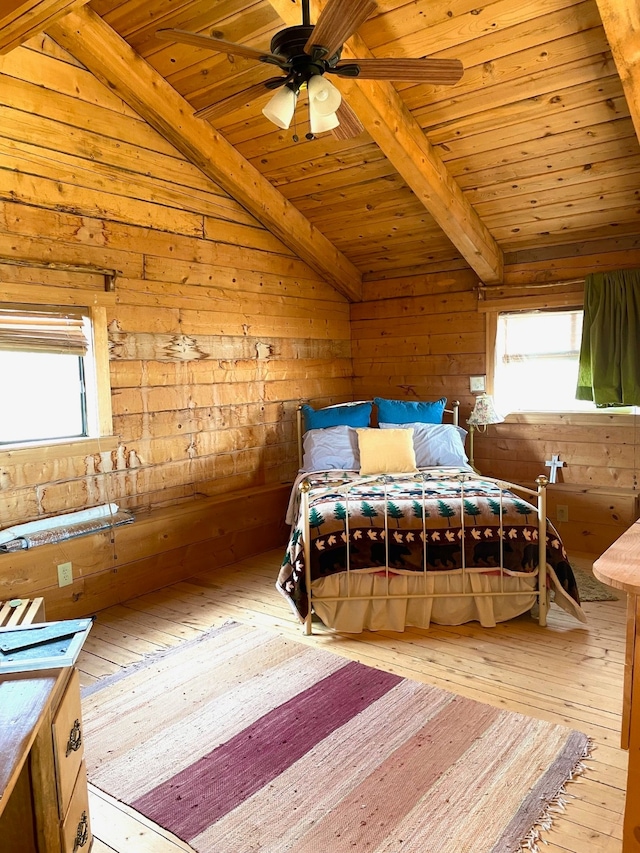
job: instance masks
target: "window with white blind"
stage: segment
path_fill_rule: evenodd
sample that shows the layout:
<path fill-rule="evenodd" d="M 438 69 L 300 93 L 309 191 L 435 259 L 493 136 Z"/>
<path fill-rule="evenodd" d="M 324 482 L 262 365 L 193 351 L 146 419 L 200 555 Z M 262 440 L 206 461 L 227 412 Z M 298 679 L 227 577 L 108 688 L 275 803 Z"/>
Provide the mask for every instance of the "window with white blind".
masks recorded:
<path fill-rule="evenodd" d="M 494 372 L 494 399 L 497 410 L 503 414 L 532 411 L 545 412 L 596 411 L 593 402 L 576 400 L 575 395 L 578 371 L 578 358 L 581 339 L 583 312 L 582 308 L 570 309 L 556 309 L 498 313 L 497 319 Z"/>
<path fill-rule="evenodd" d="M 0 447 L 71 440 L 94 437 L 104 433 L 99 401 L 101 397 L 99 386 L 100 377 L 104 375 L 104 353 L 97 357 L 95 342 L 95 309 L 79 307 L 0 303 Z"/>

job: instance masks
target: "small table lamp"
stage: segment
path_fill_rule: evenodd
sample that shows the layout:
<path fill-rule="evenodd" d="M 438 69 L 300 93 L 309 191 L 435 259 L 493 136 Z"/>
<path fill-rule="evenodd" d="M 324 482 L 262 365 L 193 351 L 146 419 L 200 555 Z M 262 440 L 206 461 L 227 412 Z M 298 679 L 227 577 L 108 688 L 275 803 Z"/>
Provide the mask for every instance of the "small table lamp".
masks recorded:
<path fill-rule="evenodd" d="M 474 453 L 473 438 L 475 430 L 485 432 L 488 425 L 503 422 L 504 418 L 496 412 L 494 405 L 493 398 L 486 393 L 482 393 L 476 398 L 474 407 L 468 419 L 470 443 L 469 463 L 476 473 L 479 473 L 475 467 L 474 462 Z"/>

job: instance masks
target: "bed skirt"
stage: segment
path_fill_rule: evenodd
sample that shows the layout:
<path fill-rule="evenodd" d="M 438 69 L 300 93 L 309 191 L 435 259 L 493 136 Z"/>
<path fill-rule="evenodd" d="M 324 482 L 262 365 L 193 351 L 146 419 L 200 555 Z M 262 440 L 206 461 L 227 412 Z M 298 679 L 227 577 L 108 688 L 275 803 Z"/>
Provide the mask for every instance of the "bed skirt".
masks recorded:
<path fill-rule="evenodd" d="M 443 625 L 458 625 L 477 620 L 483 627 L 495 627 L 496 623 L 508 620 L 531 609 L 536 601 L 537 572 L 522 576 L 502 576 L 484 573 L 466 572 L 466 589 L 476 593 L 498 592 L 522 593 L 510 596 L 468 595 L 455 597 L 462 591 L 463 574 L 442 572 L 426 575 L 393 575 L 389 577 L 388 594 L 401 596 L 425 593 L 443 598 L 403 598 L 368 600 L 354 600 L 353 596 L 382 596 L 387 594 L 387 577 L 379 574 L 351 572 L 349 577 L 343 572 L 324 577 L 315 581 L 312 586 L 314 611 L 326 626 L 345 633 L 359 633 L 365 630 L 385 630 L 402 632 L 407 627 L 428 628 L 432 622 Z M 323 601 L 320 597 L 342 597 L 351 596 L 350 601 Z"/>

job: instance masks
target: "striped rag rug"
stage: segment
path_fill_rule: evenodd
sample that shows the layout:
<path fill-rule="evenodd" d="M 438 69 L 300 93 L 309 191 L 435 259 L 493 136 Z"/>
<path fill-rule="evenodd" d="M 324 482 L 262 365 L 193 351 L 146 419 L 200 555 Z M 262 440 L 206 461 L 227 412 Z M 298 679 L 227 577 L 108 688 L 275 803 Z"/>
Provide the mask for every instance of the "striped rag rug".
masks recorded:
<path fill-rule="evenodd" d="M 90 781 L 204 853 L 461 853 L 505 853 L 536 849 L 540 828 L 549 822 L 550 807 L 561 799 L 564 784 L 581 768 L 590 740 L 579 732 L 473 701 L 431 686 L 382 671 L 262 629 L 229 622 L 195 640 L 151 656 L 113 676 L 98 681 L 82 693 L 87 766 Z"/>

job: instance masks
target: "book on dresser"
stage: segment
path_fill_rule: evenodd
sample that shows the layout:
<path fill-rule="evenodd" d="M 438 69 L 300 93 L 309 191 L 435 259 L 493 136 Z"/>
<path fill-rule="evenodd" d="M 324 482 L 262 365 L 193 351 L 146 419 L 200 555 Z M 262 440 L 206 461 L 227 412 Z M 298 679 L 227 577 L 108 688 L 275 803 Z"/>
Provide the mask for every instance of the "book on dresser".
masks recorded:
<path fill-rule="evenodd" d="M 92 618 L 40 623 L 0 628 L 0 675 L 5 673 L 33 671 L 72 666 L 75 662 L 92 624 Z"/>

